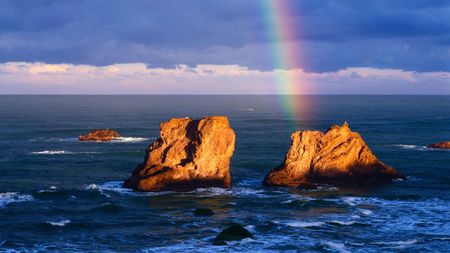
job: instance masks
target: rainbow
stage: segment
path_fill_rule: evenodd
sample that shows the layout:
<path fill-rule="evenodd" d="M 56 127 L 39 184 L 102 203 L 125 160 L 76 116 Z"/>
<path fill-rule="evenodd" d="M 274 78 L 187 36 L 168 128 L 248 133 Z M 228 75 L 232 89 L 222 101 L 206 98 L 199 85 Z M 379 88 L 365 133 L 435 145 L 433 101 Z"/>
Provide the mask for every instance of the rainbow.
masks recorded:
<path fill-rule="evenodd" d="M 277 89 L 284 113 L 291 119 L 297 123 L 303 114 L 302 110 L 306 108 L 307 104 L 300 96 L 295 96 L 295 94 L 308 94 L 308 85 L 301 77 L 302 56 L 302 52 L 299 43 L 296 43 L 299 33 L 299 28 L 293 20 L 292 10 L 296 10 L 292 4 L 293 1 L 279 0 L 262 0 L 262 5 L 270 42 L 272 55 L 274 71 L 276 74 Z"/>

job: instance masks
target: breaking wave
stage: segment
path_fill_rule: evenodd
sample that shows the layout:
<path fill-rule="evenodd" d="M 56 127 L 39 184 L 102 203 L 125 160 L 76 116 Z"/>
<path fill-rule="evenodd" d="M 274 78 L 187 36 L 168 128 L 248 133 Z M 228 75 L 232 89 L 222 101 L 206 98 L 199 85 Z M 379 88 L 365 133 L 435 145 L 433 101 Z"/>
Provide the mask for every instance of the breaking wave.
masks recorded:
<path fill-rule="evenodd" d="M 61 150 L 45 150 L 43 151 L 37 151 L 31 152 L 31 154 L 38 155 L 63 155 L 80 154 L 97 154 L 101 152 L 76 152 Z"/>
<path fill-rule="evenodd" d="M 0 193 L 0 208 L 2 208 L 11 203 L 28 201 L 32 201 L 33 199 L 33 197 L 31 195 L 27 194 L 21 194 L 17 192 L 7 192 L 5 193 Z"/>
<path fill-rule="evenodd" d="M 65 225 L 70 223 L 71 221 L 67 219 L 66 220 L 56 221 L 47 221 L 47 223 L 53 226 L 57 226 L 60 227 L 65 226 Z"/>
<path fill-rule="evenodd" d="M 406 150 L 426 151 L 447 151 L 449 150 L 442 149 L 438 149 L 425 146 L 419 145 L 401 144 L 394 144 L 392 146 Z"/>
<path fill-rule="evenodd" d="M 121 143 L 128 143 L 143 142 L 148 140 L 151 138 L 137 137 L 117 137 L 119 138 L 115 138 L 110 142 Z"/>

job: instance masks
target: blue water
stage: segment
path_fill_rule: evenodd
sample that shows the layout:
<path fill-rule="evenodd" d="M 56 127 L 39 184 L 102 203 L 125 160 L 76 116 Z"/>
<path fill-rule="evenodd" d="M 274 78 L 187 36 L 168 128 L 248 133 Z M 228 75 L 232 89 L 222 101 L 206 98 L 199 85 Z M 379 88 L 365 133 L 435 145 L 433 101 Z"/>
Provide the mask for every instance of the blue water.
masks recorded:
<path fill-rule="evenodd" d="M 0 96 L 0 251 L 6 251 L 173 252 L 299 251 L 320 252 L 422 252 L 426 251 L 443 252 L 450 250 L 450 152 L 425 148 L 426 144 L 450 139 L 450 96 L 299 96 L 308 106 L 302 109 L 298 122 L 285 115 L 280 107 L 282 97 L 272 96 Z M 159 123 L 173 117 L 186 117 L 198 118 L 207 115 L 227 115 L 236 133 L 236 149 L 231 164 L 233 187 L 228 190 L 214 188 L 184 193 L 163 192 L 159 193 L 137 193 L 120 187 L 122 182 L 144 158 L 144 149 L 159 135 Z M 408 180 L 372 188 L 339 188 L 328 186 L 308 191 L 291 188 L 277 188 L 263 187 L 261 183 L 265 174 L 281 162 L 290 144 L 290 134 L 297 129 L 311 129 L 326 130 L 331 124 L 340 124 L 347 120 L 352 129 L 360 133 L 379 159 L 407 175 Z M 212 239 L 232 222 L 240 223 L 253 233 L 254 238 L 219 246 L 212 246 Z M 115 128 L 126 138 L 110 143 L 79 143 L 76 137 L 95 128 Z M 215 215 L 211 217 L 194 217 L 191 212 L 200 206 L 214 210 Z"/>

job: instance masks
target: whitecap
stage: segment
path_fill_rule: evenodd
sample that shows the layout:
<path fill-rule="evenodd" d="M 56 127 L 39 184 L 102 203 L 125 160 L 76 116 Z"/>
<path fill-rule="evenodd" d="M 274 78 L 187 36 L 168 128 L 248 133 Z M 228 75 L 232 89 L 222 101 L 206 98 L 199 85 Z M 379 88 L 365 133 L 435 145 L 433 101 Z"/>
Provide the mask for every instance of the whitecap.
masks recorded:
<path fill-rule="evenodd" d="M 253 108 L 241 108 L 243 109 L 239 109 L 237 110 L 244 111 L 254 111 L 257 109 Z"/>
<path fill-rule="evenodd" d="M 111 196 L 105 192 L 113 192 L 118 193 L 124 195 L 147 196 L 150 195 L 150 196 L 157 195 L 161 195 L 173 193 L 173 192 L 168 191 L 160 192 L 138 192 L 134 191 L 131 189 L 122 187 L 123 183 L 122 181 L 112 181 L 101 184 L 90 184 L 86 186 L 85 185 L 85 190 L 92 190 L 97 191 L 104 195 L 108 197 L 110 197 Z"/>
<path fill-rule="evenodd" d="M 93 190 L 98 189 L 98 186 L 95 184 L 91 184 L 87 186 L 84 188 L 87 190 Z"/>
<path fill-rule="evenodd" d="M 360 199 L 356 197 L 343 197 L 342 199 L 344 203 L 345 203 L 351 206 L 355 206 L 356 204 L 355 202 Z"/>
<path fill-rule="evenodd" d="M 262 189 L 257 189 L 245 187 L 233 187 L 230 189 L 223 188 L 217 187 L 211 187 L 209 188 L 199 188 L 187 193 L 187 194 L 196 193 L 205 196 L 210 196 L 229 195 L 238 196 L 236 197 L 246 196 L 244 197 L 251 196 L 261 198 L 266 198 L 271 196 L 264 194 L 264 190 Z"/>
<path fill-rule="evenodd" d="M 65 226 L 65 225 L 70 223 L 71 221 L 67 219 L 66 220 L 56 221 L 47 221 L 47 223 L 52 225 L 54 226 L 58 226 L 60 227 Z"/>
<path fill-rule="evenodd" d="M 43 151 L 37 151 L 31 152 L 31 154 L 38 155 L 67 155 L 84 154 L 98 154 L 101 152 L 76 152 L 61 150 L 45 150 Z"/>
<path fill-rule="evenodd" d="M 432 150 L 432 149 L 425 146 L 418 145 L 404 144 L 395 144 L 392 146 L 407 150 L 412 150 L 423 151 Z"/>
<path fill-rule="evenodd" d="M 111 142 L 124 143 L 130 143 L 141 142 L 149 140 L 149 138 L 139 137 L 118 137 L 113 139 L 112 138 Z"/>
<path fill-rule="evenodd" d="M 199 188 L 189 192 L 183 193 L 186 194 L 191 194 L 193 193 L 208 197 L 210 196 L 229 195 L 233 194 L 232 193 L 230 189 L 223 188 L 217 187 L 211 187 L 209 188 Z"/>
<path fill-rule="evenodd" d="M 361 209 L 359 210 L 362 214 L 367 216 L 372 214 L 373 212 L 371 210 L 365 209 Z"/>
<path fill-rule="evenodd" d="M 356 223 L 356 221 L 345 221 L 333 220 L 329 222 L 332 223 L 342 225 L 352 225 Z"/>
<path fill-rule="evenodd" d="M 322 244 L 326 246 L 330 249 L 330 250 L 342 253 L 349 253 L 352 251 L 347 250 L 344 244 L 343 243 L 339 243 L 327 241 L 322 242 Z"/>
<path fill-rule="evenodd" d="M 412 240 L 399 241 L 395 241 L 383 242 L 385 241 L 371 243 L 371 244 L 382 245 L 399 246 L 405 246 L 415 244 L 419 241 L 415 239 L 410 239 Z"/>
<path fill-rule="evenodd" d="M 32 201 L 33 199 L 33 197 L 31 195 L 27 194 L 21 194 L 17 192 L 8 192 L 4 193 L 0 193 L 0 208 L 4 207 L 9 204 L 11 203 L 28 201 Z"/>
<path fill-rule="evenodd" d="M 303 228 L 314 227 L 319 227 L 325 224 L 325 222 L 313 222 L 297 221 L 293 221 L 291 222 L 287 222 L 286 225 L 293 227 L 299 227 Z"/>
<path fill-rule="evenodd" d="M 31 154 L 44 155 L 56 155 L 67 154 L 71 154 L 72 152 L 61 150 L 46 150 L 42 151 L 39 151 L 31 152 Z"/>

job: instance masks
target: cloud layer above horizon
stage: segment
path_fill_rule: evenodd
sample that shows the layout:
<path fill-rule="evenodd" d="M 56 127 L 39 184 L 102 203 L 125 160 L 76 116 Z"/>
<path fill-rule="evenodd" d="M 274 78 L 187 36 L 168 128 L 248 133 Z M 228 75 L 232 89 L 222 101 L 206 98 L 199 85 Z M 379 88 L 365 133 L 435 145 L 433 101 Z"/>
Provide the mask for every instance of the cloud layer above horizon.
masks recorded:
<path fill-rule="evenodd" d="M 371 1 L 349 0 L 276 0 L 289 6 L 290 13 L 282 16 L 292 24 L 295 36 L 279 41 L 270 36 L 268 22 L 270 14 L 262 5 L 268 0 L 233 0 L 219 1 L 201 0 L 129 1 L 115 0 L 43 1 L 5 0 L 0 2 L 0 94 L 19 93 L 210 93 L 279 93 L 275 76 L 289 72 L 301 76 L 303 93 L 390 94 L 450 94 L 449 81 L 445 80 L 450 69 L 450 0 L 383 0 Z M 276 70 L 273 48 L 275 42 L 285 49 L 295 43 L 301 50 L 289 56 L 296 59 L 298 66 L 291 66 L 294 70 Z"/>
<path fill-rule="evenodd" d="M 276 81 L 280 75 L 286 75 L 300 82 L 302 89 L 299 94 L 450 94 L 450 72 L 437 71 L 433 72 L 418 72 L 395 69 L 360 68 L 346 68 L 341 70 L 328 72 L 306 72 L 301 69 L 283 70 L 258 70 L 236 65 L 199 65 L 192 67 L 185 65 L 179 65 L 173 68 L 152 68 L 143 63 L 114 64 L 103 66 L 64 64 L 50 64 L 39 62 L 34 63 L 18 62 L 0 63 L 0 90 L 2 94 L 281 94 L 281 90 Z"/>

